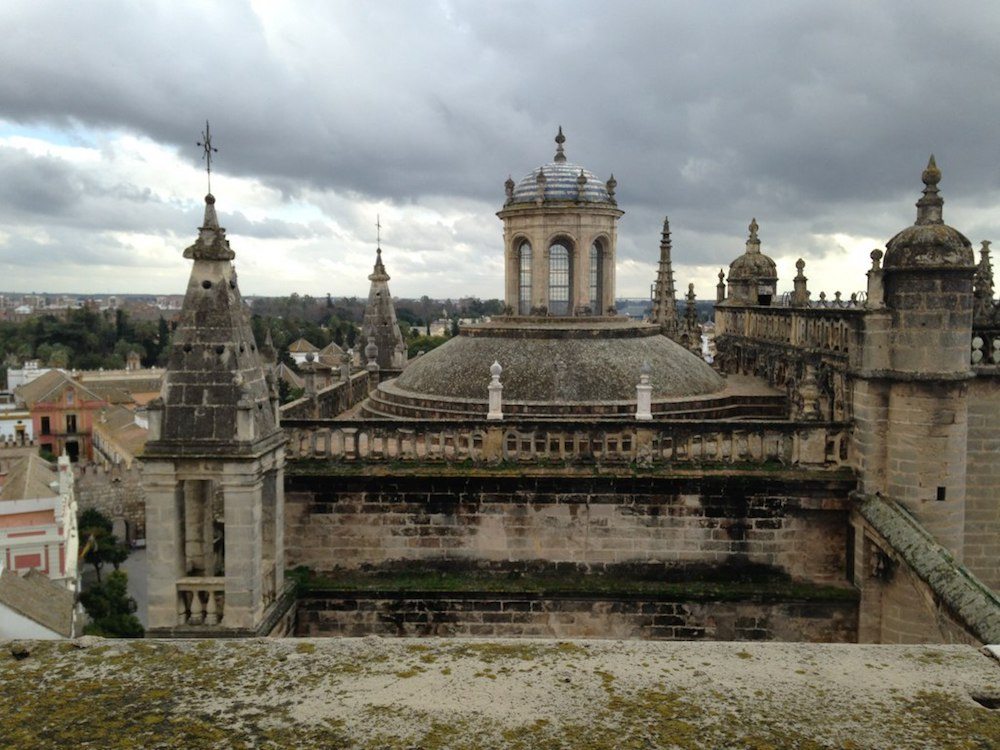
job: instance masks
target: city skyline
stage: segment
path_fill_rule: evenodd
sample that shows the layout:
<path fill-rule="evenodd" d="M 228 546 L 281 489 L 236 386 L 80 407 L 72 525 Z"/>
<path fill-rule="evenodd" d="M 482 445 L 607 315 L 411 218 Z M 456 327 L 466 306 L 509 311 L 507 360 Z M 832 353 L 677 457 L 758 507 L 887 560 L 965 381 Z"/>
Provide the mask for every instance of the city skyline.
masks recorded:
<path fill-rule="evenodd" d="M 758 219 L 763 251 L 777 260 L 780 290 L 790 289 L 796 258 L 803 257 L 813 294 L 861 291 L 869 253 L 913 220 L 922 169 L 932 151 L 942 169 L 946 219 L 973 240 L 1000 239 L 1000 153 L 990 125 L 1000 111 L 1000 96 L 991 85 L 999 11 L 959 2 L 943 17 L 933 5 L 629 5 L 614 9 L 587 3 L 484 7 L 475 4 L 295 5 L 255 2 L 213 7 L 179 3 L 118 8 L 109 4 L 10 3 L 0 13 L 18 32 L 0 53 L 8 74 L 0 86 L 0 266 L 6 287 L 23 292 L 181 294 L 190 268 L 181 256 L 201 222 L 205 176 L 198 142 L 208 117 L 216 142 L 211 185 L 235 251 L 241 286 L 248 296 L 363 296 L 374 259 L 376 216 L 381 216 L 383 253 L 394 296 L 501 298 L 503 242 L 495 212 L 503 206 L 503 180 L 521 177 L 553 157 L 555 128 L 564 126 L 567 157 L 606 180 L 614 172 L 622 210 L 616 286 L 621 296 L 644 298 L 655 278 L 660 225 L 670 215 L 678 289 L 694 281 L 699 300 L 713 299 L 717 273 L 742 252 L 750 219 Z"/>

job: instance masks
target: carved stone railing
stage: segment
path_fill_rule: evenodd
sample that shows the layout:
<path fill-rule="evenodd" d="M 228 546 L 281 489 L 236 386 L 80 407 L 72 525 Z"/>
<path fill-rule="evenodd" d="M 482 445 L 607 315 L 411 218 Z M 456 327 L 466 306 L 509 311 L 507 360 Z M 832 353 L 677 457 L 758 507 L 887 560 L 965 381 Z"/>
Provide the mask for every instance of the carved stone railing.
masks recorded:
<path fill-rule="evenodd" d="M 223 622 L 225 593 L 225 577 L 188 577 L 177 580 L 177 608 L 179 625 L 203 625 L 210 626 L 219 625 Z"/>
<path fill-rule="evenodd" d="M 970 357 L 972 366 L 987 367 L 1000 365 L 1000 328 L 974 328 L 971 343 Z"/>
<path fill-rule="evenodd" d="M 833 468 L 849 464 L 848 424 L 788 421 L 658 422 L 638 424 L 631 421 L 594 423 L 581 421 L 488 423 L 471 420 L 434 420 L 387 423 L 375 421 L 287 420 L 283 424 L 288 439 L 287 456 L 290 461 L 320 460 L 349 463 L 422 462 L 489 464 L 507 463 L 634 464 L 643 466 L 708 463 L 804 465 Z"/>
<path fill-rule="evenodd" d="M 856 305 L 844 303 L 846 306 L 786 307 L 749 306 L 726 304 L 717 306 L 715 310 L 716 334 L 717 342 L 725 336 L 786 345 L 798 349 L 808 349 L 846 357 L 856 344 L 864 309 Z"/>

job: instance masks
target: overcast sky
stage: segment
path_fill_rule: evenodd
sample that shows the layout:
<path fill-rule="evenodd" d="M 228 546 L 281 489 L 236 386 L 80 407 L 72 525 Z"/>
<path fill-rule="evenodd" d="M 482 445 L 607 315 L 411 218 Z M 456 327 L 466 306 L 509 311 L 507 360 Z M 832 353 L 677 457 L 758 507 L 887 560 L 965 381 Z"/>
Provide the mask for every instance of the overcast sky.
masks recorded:
<path fill-rule="evenodd" d="M 198 141 L 208 117 L 217 147 L 212 183 L 221 222 L 228 230 L 244 295 L 366 294 L 374 255 L 376 214 L 382 217 L 384 258 L 397 296 L 502 296 L 501 207 L 508 173 L 516 180 L 553 157 L 555 128 L 564 126 L 568 159 L 619 184 L 618 295 L 648 296 L 664 214 L 670 216 L 678 287 L 694 280 L 699 298 L 712 298 L 718 270 L 743 252 L 748 222 L 756 216 L 764 251 L 778 262 L 780 288 L 790 288 L 796 258 L 803 257 L 813 293 L 862 290 L 869 252 L 914 220 L 922 169 L 932 151 L 941 170 L 946 220 L 973 240 L 1000 239 L 1000 2 L 684 2 L 327 2 L 58 2 L 3 0 L 0 20 L 0 290 L 183 293 L 190 269 L 181 252 L 196 237 L 206 186 Z"/>

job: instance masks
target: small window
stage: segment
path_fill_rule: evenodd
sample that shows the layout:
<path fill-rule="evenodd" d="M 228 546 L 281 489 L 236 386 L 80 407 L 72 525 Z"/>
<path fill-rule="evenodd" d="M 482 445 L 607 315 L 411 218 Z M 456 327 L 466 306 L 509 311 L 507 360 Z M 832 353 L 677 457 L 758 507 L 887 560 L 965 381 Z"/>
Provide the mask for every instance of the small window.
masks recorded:
<path fill-rule="evenodd" d="M 530 313 L 531 305 L 532 270 L 532 249 L 529 242 L 524 241 L 519 245 L 518 254 L 519 280 L 519 314 L 526 315 Z"/>
<path fill-rule="evenodd" d="M 40 426 L 42 435 L 51 435 L 51 428 L 50 417 L 44 416 L 41 419 L 41 424 Z"/>
<path fill-rule="evenodd" d="M 558 315 L 570 315 L 570 292 L 571 266 L 570 251 L 567 246 L 558 241 L 552 244 L 549 249 L 549 300 L 548 309 L 551 314 Z"/>
<path fill-rule="evenodd" d="M 603 280 L 603 258 L 604 254 L 602 245 L 600 240 L 595 240 L 592 244 L 590 250 L 590 306 L 593 314 L 598 315 L 602 314 Z"/>
<path fill-rule="evenodd" d="M 77 418 L 75 414 L 70 414 L 66 416 L 66 433 L 73 434 L 77 432 Z"/>

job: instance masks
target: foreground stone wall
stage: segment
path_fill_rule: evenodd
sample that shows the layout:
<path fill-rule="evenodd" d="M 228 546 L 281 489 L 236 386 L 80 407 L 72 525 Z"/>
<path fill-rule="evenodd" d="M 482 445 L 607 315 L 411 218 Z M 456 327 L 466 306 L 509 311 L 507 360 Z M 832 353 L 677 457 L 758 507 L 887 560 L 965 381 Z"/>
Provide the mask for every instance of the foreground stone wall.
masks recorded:
<path fill-rule="evenodd" d="M 416 594 L 398 596 L 334 592 L 312 592 L 299 600 L 296 636 L 458 636 L 653 639 L 660 640 L 766 640 L 853 643 L 857 636 L 857 601 L 825 601 L 819 602 L 691 601 L 631 598 L 550 597 L 526 594 Z"/>
<path fill-rule="evenodd" d="M 399 560 L 427 561 L 450 560 L 567 562 L 597 567 L 636 562 L 670 565 L 744 563 L 771 566 L 795 578 L 821 583 L 842 583 L 846 575 L 848 493 L 855 484 L 850 476 L 795 471 L 741 472 L 735 471 L 671 477 L 588 476 L 580 472 L 562 476 L 480 475 L 475 474 L 384 476 L 370 475 L 288 476 L 286 486 L 286 547 L 289 566 L 306 565 L 318 571 L 378 565 Z"/>

